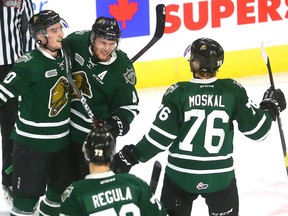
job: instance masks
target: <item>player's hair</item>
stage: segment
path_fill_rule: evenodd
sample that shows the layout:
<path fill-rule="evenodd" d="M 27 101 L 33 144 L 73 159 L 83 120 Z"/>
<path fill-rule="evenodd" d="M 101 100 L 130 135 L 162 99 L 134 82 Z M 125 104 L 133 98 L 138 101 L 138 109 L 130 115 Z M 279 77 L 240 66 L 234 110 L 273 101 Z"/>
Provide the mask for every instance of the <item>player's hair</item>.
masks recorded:
<path fill-rule="evenodd" d="M 224 62 L 224 51 L 220 44 L 214 40 L 209 38 L 200 38 L 196 40 L 186 48 L 184 55 L 189 55 L 189 57 L 188 61 L 192 61 L 197 60 L 200 62 L 200 71 L 202 72 L 211 73 L 215 73 Z"/>
<path fill-rule="evenodd" d="M 106 130 L 103 128 L 93 128 L 87 136 L 85 141 L 84 141 L 82 150 L 84 154 L 85 160 L 88 162 L 92 162 L 96 164 L 106 164 L 111 162 L 116 152 L 115 148 L 116 148 L 115 140 L 111 134 L 111 133 Z"/>

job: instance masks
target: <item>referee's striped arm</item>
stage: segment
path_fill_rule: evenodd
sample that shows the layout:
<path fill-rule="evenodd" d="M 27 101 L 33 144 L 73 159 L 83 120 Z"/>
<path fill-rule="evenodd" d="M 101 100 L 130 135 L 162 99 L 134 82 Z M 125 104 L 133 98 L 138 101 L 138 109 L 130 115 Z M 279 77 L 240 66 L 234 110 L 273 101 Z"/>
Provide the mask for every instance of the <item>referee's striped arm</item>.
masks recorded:
<path fill-rule="evenodd" d="M 30 36 L 29 31 L 28 24 L 29 20 L 33 15 L 33 6 L 31 0 L 8 0 L 6 1 L 1 1 L 0 6 L 0 65 L 9 65 L 15 63 L 16 60 L 26 52 L 36 47 L 34 39 Z"/>

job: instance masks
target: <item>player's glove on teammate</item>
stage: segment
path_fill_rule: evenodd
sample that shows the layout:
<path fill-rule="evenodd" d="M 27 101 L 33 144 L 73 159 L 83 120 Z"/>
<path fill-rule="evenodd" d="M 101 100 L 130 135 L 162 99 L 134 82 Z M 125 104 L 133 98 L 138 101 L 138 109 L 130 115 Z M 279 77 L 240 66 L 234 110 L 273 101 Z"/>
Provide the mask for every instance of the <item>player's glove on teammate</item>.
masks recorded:
<path fill-rule="evenodd" d="M 264 110 L 268 110 L 270 113 L 274 121 L 276 120 L 276 115 L 277 117 L 280 113 L 281 112 L 286 109 L 286 101 L 285 97 L 283 93 L 280 89 L 272 90 L 270 87 L 264 94 L 262 102 L 260 103 L 260 107 Z"/>
<path fill-rule="evenodd" d="M 140 163 L 139 162 L 136 156 L 133 152 L 133 148 L 136 146 L 132 144 L 130 145 L 125 145 L 114 157 L 112 163 L 112 169 L 114 172 L 115 173 L 128 173 L 132 167 L 133 166 L 136 164 Z"/>
<path fill-rule="evenodd" d="M 126 134 L 129 131 L 130 127 L 129 123 L 123 118 L 118 116 L 113 116 L 112 118 L 108 119 L 106 119 L 104 124 L 104 128 L 111 133 L 114 138 L 116 138 L 118 136 L 122 136 Z"/>

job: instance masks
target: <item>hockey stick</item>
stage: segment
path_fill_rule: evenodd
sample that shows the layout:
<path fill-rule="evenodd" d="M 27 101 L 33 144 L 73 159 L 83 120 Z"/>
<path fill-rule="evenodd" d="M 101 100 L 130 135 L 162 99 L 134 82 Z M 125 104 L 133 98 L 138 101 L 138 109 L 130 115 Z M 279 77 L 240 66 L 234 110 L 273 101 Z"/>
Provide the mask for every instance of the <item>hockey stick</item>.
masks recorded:
<path fill-rule="evenodd" d="M 66 76 L 72 88 L 76 95 L 79 99 L 85 110 L 92 121 L 94 126 L 97 128 L 101 128 L 103 126 L 103 122 L 95 118 L 93 113 L 86 101 L 86 100 L 77 87 L 72 77 L 71 66 L 71 62 L 70 58 L 68 54 L 68 46 L 63 39 L 61 42 L 62 43 L 62 47 L 64 60 L 66 72 Z M 10 165 L 5 171 L 6 174 L 8 175 L 12 173 L 13 171 L 13 165 Z"/>
<path fill-rule="evenodd" d="M 79 99 L 84 108 L 88 115 L 91 119 L 95 127 L 98 128 L 102 127 L 102 125 L 103 123 L 95 118 L 94 119 L 94 115 L 87 103 L 86 100 L 81 93 L 77 87 L 72 77 L 71 68 L 71 63 L 70 58 L 68 54 L 68 47 L 66 43 L 62 39 L 61 44 L 62 42 L 62 47 L 64 60 L 66 72 L 66 76 L 72 88 L 76 95 Z M 13 165 L 10 165 L 5 171 L 6 174 L 8 175 L 12 173 L 13 171 Z"/>
<path fill-rule="evenodd" d="M 68 53 L 67 49 L 68 49 L 67 45 L 64 41 L 61 41 L 64 58 L 65 67 L 67 75 L 67 78 L 72 88 L 76 95 L 79 99 L 85 110 L 92 121 L 95 127 L 100 128 L 98 127 L 102 127 L 103 123 L 102 121 L 96 119 L 92 111 L 88 105 L 86 101 L 86 100 L 77 87 L 72 77 L 71 70 L 71 62 Z M 133 63 L 140 57 L 149 49 L 163 36 L 165 27 L 165 21 L 166 15 L 165 10 L 165 6 L 164 4 L 160 4 L 156 6 L 156 29 L 153 37 L 145 47 L 138 52 L 135 56 L 130 59 L 131 63 Z M 10 165 L 5 171 L 7 175 L 8 174 L 12 173 L 13 169 L 13 165 Z M 156 185 L 155 189 L 153 190 L 156 190 L 157 184 Z M 161 171 L 161 166 L 160 168 L 160 173 Z"/>
<path fill-rule="evenodd" d="M 280 114 L 276 116 L 278 124 L 279 131 L 282 147 L 285 163 L 287 175 L 288 175 L 288 158 L 286 144 L 283 130 L 282 125 Z M 275 90 L 275 85 L 274 83 L 272 71 L 269 57 L 267 55 L 264 48 L 263 43 L 261 45 L 261 51 L 262 57 L 264 60 L 266 64 L 268 70 L 270 82 L 271 88 L 273 90 Z"/>
<path fill-rule="evenodd" d="M 92 121 L 94 126 L 97 128 L 99 128 L 103 126 L 103 122 L 102 122 L 94 117 L 94 115 L 92 111 L 88 105 L 86 101 L 86 100 L 77 87 L 72 77 L 71 66 L 71 61 L 68 52 L 68 46 L 65 41 L 66 40 L 62 40 L 61 43 L 62 43 L 62 47 L 64 60 L 66 72 L 66 76 L 73 90 L 80 101 L 85 110 Z"/>
<path fill-rule="evenodd" d="M 141 56 L 151 47 L 163 36 L 165 27 L 165 20 L 166 16 L 165 9 L 165 5 L 163 4 L 158 4 L 156 7 L 156 17 L 157 21 L 156 25 L 156 29 L 153 37 L 146 46 L 135 55 L 130 61 L 133 63 Z"/>
<path fill-rule="evenodd" d="M 86 100 L 77 87 L 73 80 L 71 70 L 71 62 L 68 53 L 68 47 L 64 39 L 62 42 L 61 40 L 64 58 L 66 73 L 67 71 L 67 78 L 72 88 L 76 95 L 79 99 L 85 110 L 95 126 L 96 127 L 102 127 L 103 123 L 95 118 L 93 113 L 87 103 Z M 162 37 L 164 33 L 165 23 L 165 5 L 161 4 L 160 4 L 156 6 L 156 12 L 157 20 L 155 33 L 153 37 L 150 42 L 131 59 L 131 63 L 133 63 L 141 56 L 151 47 Z"/>
<path fill-rule="evenodd" d="M 154 163 L 151 177 L 149 186 L 150 186 L 152 192 L 155 194 L 155 190 L 156 191 L 160 176 L 162 170 L 162 166 L 160 162 L 156 160 Z"/>

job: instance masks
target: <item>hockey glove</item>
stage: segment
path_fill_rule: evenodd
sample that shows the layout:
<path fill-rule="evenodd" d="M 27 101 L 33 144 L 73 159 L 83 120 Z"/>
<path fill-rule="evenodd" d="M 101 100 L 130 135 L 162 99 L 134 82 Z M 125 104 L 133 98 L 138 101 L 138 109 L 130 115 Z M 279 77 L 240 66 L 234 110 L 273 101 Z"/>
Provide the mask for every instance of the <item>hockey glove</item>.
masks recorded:
<path fill-rule="evenodd" d="M 280 89 L 272 90 L 270 87 L 264 94 L 262 102 L 260 103 L 260 107 L 264 110 L 268 110 L 270 113 L 274 121 L 276 120 L 276 115 L 277 117 L 280 113 L 281 112 L 286 109 L 286 101 L 285 97 L 283 93 Z"/>
<path fill-rule="evenodd" d="M 117 136 L 122 136 L 126 134 L 129 131 L 130 127 L 129 123 L 123 118 L 118 116 L 113 116 L 112 118 L 108 119 L 106 119 L 104 124 L 104 128 L 111 133 L 114 138 L 116 139 Z"/>
<path fill-rule="evenodd" d="M 136 164 L 140 163 L 139 162 L 136 156 L 132 151 L 135 146 L 136 145 L 130 144 L 132 145 L 125 145 L 114 157 L 112 163 L 112 169 L 116 174 L 119 173 L 128 173 L 132 167 L 133 166 Z"/>

